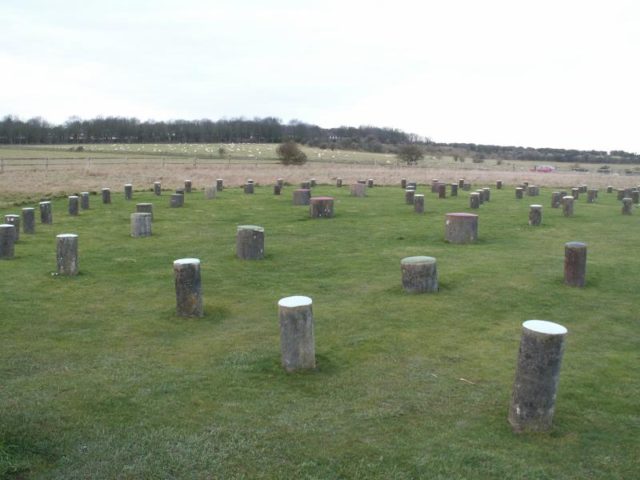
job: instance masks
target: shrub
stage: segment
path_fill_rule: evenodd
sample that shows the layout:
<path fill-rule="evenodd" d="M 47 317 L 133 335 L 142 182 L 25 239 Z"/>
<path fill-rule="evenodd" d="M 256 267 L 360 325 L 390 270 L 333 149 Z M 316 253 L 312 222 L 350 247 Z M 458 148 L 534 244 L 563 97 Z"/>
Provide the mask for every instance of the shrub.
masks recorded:
<path fill-rule="evenodd" d="M 276 152 L 280 160 L 283 165 L 301 165 L 307 162 L 307 157 L 305 153 L 301 150 L 296 142 L 292 141 L 286 141 L 281 144 L 277 147 Z"/>

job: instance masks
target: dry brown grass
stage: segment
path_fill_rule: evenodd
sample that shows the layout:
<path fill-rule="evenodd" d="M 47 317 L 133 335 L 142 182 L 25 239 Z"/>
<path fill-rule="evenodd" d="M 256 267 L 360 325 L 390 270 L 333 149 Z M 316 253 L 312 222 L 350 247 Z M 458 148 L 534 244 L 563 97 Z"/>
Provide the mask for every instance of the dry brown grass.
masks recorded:
<path fill-rule="evenodd" d="M 62 167 L 46 170 L 6 170 L 0 174 L 0 196 L 4 201 L 31 198 L 50 195 L 63 195 L 83 191 L 96 191 L 104 187 L 110 187 L 114 191 L 120 191 L 125 183 L 132 183 L 136 190 L 151 188 L 154 181 L 161 180 L 164 188 L 172 189 L 182 185 L 185 179 L 191 179 L 196 189 L 215 183 L 216 178 L 223 178 L 226 186 L 240 186 L 249 178 L 263 185 L 270 185 L 279 177 L 294 185 L 314 177 L 320 184 L 335 184 L 336 178 L 341 177 L 346 186 L 360 179 L 372 178 L 379 185 L 398 185 L 402 177 L 425 185 L 435 178 L 447 182 L 454 182 L 463 177 L 475 186 L 493 186 L 497 180 L 502 180 L 506 186 L 514 186 L 524 181 L 544 187 L 568 187 L 583 184 L 602 189 L 608 185 L 616 187 L 627 187 L 637 185 L 640 181 L 637 177 L 595 174 L 591 173 L 539 173 L 524 171 L 506 171 L 387 166 L 349 165 L 314 162 L 300 167 L 287 167 L 270 164 L 194 166 L 182 165 L 153 166 L 124 165 L 81 167 Z"/>

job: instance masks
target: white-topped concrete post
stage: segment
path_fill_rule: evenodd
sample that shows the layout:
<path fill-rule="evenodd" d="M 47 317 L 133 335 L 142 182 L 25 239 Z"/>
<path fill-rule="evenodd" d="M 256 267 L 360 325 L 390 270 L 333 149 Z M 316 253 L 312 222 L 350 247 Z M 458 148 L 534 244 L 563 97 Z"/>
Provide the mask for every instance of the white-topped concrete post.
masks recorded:
<path fill-rule="evenodd" d="M 81 192 L 80 197 L 80 207 L 82 210 L 86 210 L 90 208 L 90 201 L 89 192 Z"/>
<path fill-rule="evenodd" d="M 415 256 L 411 257 L 406 257 L 401 260 L 402 284 L 405 292 L 412 293 L 429 293 L 438 291 L 438 275 L 436 261 L 435 257 L 423 256 Z"/>
<path fill-rule="evenodd" d="M 137 203 L 136 206 L 136 212 L 139 213 L 149 213 L 151 214 L 151 218 L 153 221 L 153 204 L 151 203 Z"/>
<path fill-rule="evenodd" d="M 155 181 L 153 184 L 153 190 L 155 195 L 160 196 L 162 191 L 161 186 L 161 182 L 159 181 Z"/>
<path fill-rule="evenodd" d="M 530 205 L 529 218 L 529 225 L 533 226 L 537 226 L 541 225 L 542 219 L 542 205 L 536 204 L 532 204 L 534 205 Z"/>
<path fill-rule="evenodd" d="M 559 324 L 543 320 L 527 320 L 522 325 L 522 332 L 515 378 L 508 418 L 510 424 L 514 432 L 535 431 L 548 431 L 551 427 L 554 414 L 558 383 L 567 329 Z"/>
<path fill-rule="evenodd" d="M 79 270 L 78 253 L 78 234 L 60 234 L 56 236 L 56 242 L 57 252 L 56 256 L 57 260 L 57 271 L 58 275 L 73 276 L 77 275 Z"/>
<path fill-rule="evenodd" d="M 280 331 L 281 359 L 283 368 L 288 372 L 293 372 L 299 370 L 313 369 L 316 365 L 315 354 L 314 323 L 312 309 L 312 299 L 305 296 L 291 296 L 280 299 L 278 304 Z"/>
<path fill-rule="evenodd" d="M 132 184 L 125 184 L 124 187 L 124 194 L 125 200 L 132 200 L 133 191 L 133 187 Z"/>
<path fill-rule="evenodd" d="M 35 234 L 35 209 L 32 207 L 26 207 L 22 209 L 22 215 L 23 233 L 28 234 Z"/>
<path fill-rule="evenodd" d="M 73 216 L 77 216 L 79 213 L 79 209 L 80 199 L 77 195 L 73 195 L 68 197 L 68 211 L 69 215 Z"/>
<path fill-rule="evenodd" d="M 41 224 L 52 224 L 53 215 L 52 214 L 52 205 L 50 201 L 43 201 L 39 203 L 40 214 Z"/>
<path fill-rule="evenodd" d="M 0 224 L 0 259 L 9 259 L 14 257 L 15 231 L 15 226 L 11 224 Z"/>
<path fill-rule="evenodd" d="M 15 242 L 18 242 L 20 238 L 20 231 L 21 219 L 20 215 L 14 214 L 7 214 L 4 218 L 4 223 L 14 225 L 15 229 Z"/>
<path fill-rule="evenodd" d="M 414 212 L 417 213 L 422 214 L 424 213 L 425 205 L 425 199 L 424 194 L 415 194 L 413 195 L 414 203 Z"/>
<path fill-rule="evenodd" d="M 110 188 L 102 188 L 101 192 L 102 196 L 102 203 L 105 204 L 110 204 L 111 202 L 111 193 Z"/>
<path fill-rule="evenodd" d="M 251 225 L 241 225 L 237 227 L 236 246 L 236 253 L 238 258 L 246 260 L 258 260 L 264 258 L 264 228 L 259 226 Z"/>
<path fill-rule="evenodd" d="M 200 260 L 196 258 L 184 258 L 173 261 L 173 266 L 176 296 L 176 312 L 178 316 L 185 317 L 203 317 L 203 306 L 200 267 Z"/>
<path fill-rule="evenodd" d="M 146 237 L 152 235 L 152 222 L 151 213 L 145 213 L 132 213 L 130 216 L 130 226 L 131 236 L 135 238 L 140 237 Z"/>

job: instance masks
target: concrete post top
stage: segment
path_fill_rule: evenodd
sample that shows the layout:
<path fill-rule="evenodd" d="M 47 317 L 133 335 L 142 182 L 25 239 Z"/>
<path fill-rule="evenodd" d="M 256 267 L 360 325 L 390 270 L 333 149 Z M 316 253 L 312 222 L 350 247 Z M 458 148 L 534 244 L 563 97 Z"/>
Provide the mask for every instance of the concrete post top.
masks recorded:
<path fill-rule="evenodd" d="M 100 190 L 104 191 L 110 191 L 110 188 L 109 187 L 105 187 Z"/>
<path fill-rule="evenodd" d="M 315 197 L 311 197 L 311 201 L 317 200 L 318 201 L 334 200 L 334 197 L 326 196 L 319 196 Z"/>
<path fill-rule="evenodd" d="M 423 199 L 424 195 L 425 194 L 416 194 L 415 193 L 414 198 L 416 197 L 420 198 L 422 197 Z"/>
<path fill-rule="evenodd" d="M 0 224 L 0 228 L 4 229 L 7 228 L 15 228 L 15 225 L 9 224 Z"/>
<path fill-rule="evenodd" d="M 67 233 L 65 234 L 60 234 L 56 235 L 56 238 L 77 238 L 78 236 L 77 234 Z"/>
<path fill-rule="evenodd" d="M 26 207 L 22 208 L 23 213 L 24 212 L 28 211 L 32 211 L 36 210 L 32 207 Z"/>
<path fill-rule="evenodd" d="M 479 216 L 475 214 L 456 212 L 458 213 L 448 213 L 447 212 L 446 217 L 463 218 L 475 218 Z"/>
<path fill-rule="evenodd" d="M 582 242 L 572 241 L 573 242 L 569 242 L 565 243 L 565 247 L 570 248 L 586 248 L 587 246 L 587 244 Z"/>
<path fill-rule="evenodd" d="M 140 206 L 151 206 L 154 204 L 150 203 L 138 203 L 135 205 Z"/>
<path fill-rule="evenodd" d="M 50 206 L 51 202 L 52 201 L 42 201 L 38 203 L 40 204 L 38 205 L 45 205 L 49 204 Z"/>
<path fill-rule="evenodd" d="M 565 335 L 568 331 L 565 327 L 559 324 L 553 322 L 542 320 L 528 320 L 522 323 L 522 327 L 526 329 L 538 333 L 549 335 Z"/>
<path fill-rule="evenodd" d="M 196 265 L 200 265 L 200 259 L 194 258 L 181 258 L 183 259 L 178 259 L 173 262 L 173 265 L 176 266 L 191 264 Z"/>
<path fill-rule="evenodd" d="M 71 195 L 67 198 L 72 199 L 77 199 L 80 198 L 76 195 Z"/>
<path fill-rule="evenodd" d="M 260 226 L 252 225 L 241 225 L 237 226 L 237 231 L 245 230 L 249 230 L 261 232 L 264 232 L 264 228 Z"/>
<path fill-rule="evenodd" d="M 20 215 L 16 214 L 6 214 L 5 217 L 5 219 L 13 219 L 20 218 Z"/>
<path fill-rule="evenodd" d="M 536 204 L 532 204 L 531 206 L 530 204 L 530 208 L 535 209 L 542 209 L 542 205 Z"/>
<path fill-rule="evenodd" d="M 278 302 L 278 306 L 288 308 L 293 308 L 305 306 L 308 306 L 312 304 L 312 298 L 305 296 L 291 296 L 282 298 Z"/>
<path fill-rule="evenodd" d="M 401 260 L 401 264 L 403 265 L 410 264 L 432 264 L 436 263 L 436 258 L 428 256 L 414 256 L 410 257 L 406 257 Z"/>

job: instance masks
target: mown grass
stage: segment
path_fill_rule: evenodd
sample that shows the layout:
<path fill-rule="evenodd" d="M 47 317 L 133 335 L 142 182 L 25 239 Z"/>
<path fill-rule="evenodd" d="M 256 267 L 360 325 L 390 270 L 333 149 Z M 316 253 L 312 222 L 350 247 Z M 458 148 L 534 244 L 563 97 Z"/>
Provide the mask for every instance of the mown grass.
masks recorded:
<path fill-rule="evenodd" d="M 470 246 L 449 245 L 443 242 L 444 213 L 467 210 L 467 195 L 440 200 L 426 190 L 426 215 L 415 215 L 398 187 L 370 188 L 367 198 L 351 198 L 347 189 L 319 186 L 313 193 L 335 196 L 335 219 L 309 220 L 307 208 L 291 206 L 291 187 L 277 198 L 268 187 L 257 187 L 255 195 L 244 195 L 240 189 L 227 189 L 208 202 L 199 191 L 188 195 L 184 209 L 169 209 L 169 198 L 136 191 L 133 203 L 114 193 L 112 205 L 102 205 L 95 195 L 90 209 L 76 218 L 66 215 L 66 199 L 54 200 L 54 225 L 37 225 L 36 236 L 22 235 L 14 259 L 0 262 L 2 347 L 0 351 L 0 475 L 9 478 L 398 478 L 520 478 L 532 479 L 636 478 L 640 469 L 637 438 L 640 402 L 637 272 L 640 262 L 635 250 L 640 227 L 637 216 L 622 216 L 614 195 L 601 194 L 597 205 L 578 201 L 574 218 L 565 218 L 548 206 L 551 191 L 544 189 L 540 198 L 515 201 L 512 188 L 492 192 L 492 200 L 480 208 L 480 242 Z M 557 321 L 569 329 L 553 431 L 548 434 L 514 436 L 506 421 L 522 320 L 534 318 Z M 279 366 L 278 299 L 295 293 L 313 297 L 318 371 L 286 375 Z M 202 259 L 205 318 L 188 320 L 176 318 L 171 261 L 185 256 Z M 442 291 L 433 295 L 405 295 L 400 287 L 400 259 L 413 254 L 437 257 Z M 562 284 L 564 243 L 573 239 L 588 242 L 588 285 L 582 290 Z M 56 233 L 79 233 L 81 274 L 74 278 L 54 277 Z M 246 263 L 235 258 L 235 229 L 239 223 L 265 226 L 266 259 Z M 138 200 L 155 203 L 154 236 L 140 239 L 129 238 L 129 215 Z M 527 225 L 528 203 L 544 203 L 543 226 Z"/>

